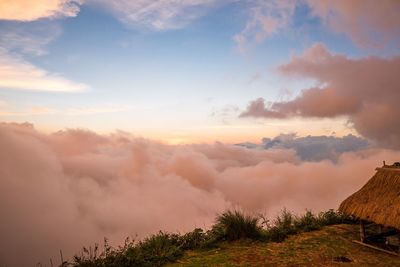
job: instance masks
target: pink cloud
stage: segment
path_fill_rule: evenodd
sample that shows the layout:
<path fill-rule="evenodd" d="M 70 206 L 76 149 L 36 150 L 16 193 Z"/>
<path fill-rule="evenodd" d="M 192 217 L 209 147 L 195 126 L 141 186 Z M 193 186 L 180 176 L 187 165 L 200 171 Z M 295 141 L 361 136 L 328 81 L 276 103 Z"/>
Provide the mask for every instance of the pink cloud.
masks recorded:
<path fill-rule="evenodd" d="M 397 102 L 400 97 L 398 86 L 400 82 L 400 77 L 397 70 L 400 69 L 400 57 L 386 59 L 374 57 L 359 59 L 352 59 L 345 56 L 331 53 L 321 44 L 316 44 L 305 51 L 303 55 L 292 57 L 289 63 L 280 66 L 279 69 L 282 75 L 304 77 L 315 79 L 320 86 L 303 90 L 294 100 L 283 102 L 275 102 L 267 106 L 263 99 L 258 99 L 250 103 L 246 111 L 241 116 L 247 116 L 273 118 L 284 118 L 296 116 L 309 117 L 330 118 L 343 115 L 347 115 L 357 131 L 364 136 L 386 146 L 400 147 L 400 127 L 398 121 L 398 114 L 400 114 L 400 108 Z"/>
<path fill-rule="evenodd" d="M 381 47 L 388 43 L 393 41 L 398 42 L 400 34 L 400 16 L 398 15 L 400 11 L 400 2 L 396 0 L 383 0 L 378 3 L 373 0 L 354 0 L 350 1 L 344 0 L 329 1 L 307 0 L 306 1 L 312 10 L 312 14 L 321 18 L 326 25 L 335 31 L 340 33 L 344 33 L 350 37 L 358 46 L 365 47 Z"/>
<path fill-rule="evenodd" d="M 318 18 L 330 30 L 339 33 L 347 35 L 357 46 L 365 48 L 383 48 L 389 44 L 393 44 L 398 47 L 400 39 L 400 16 L 398 16 L 400 9 L 400 2 L 396 0 L 381 0 L 378 5 L 375 0 L 354 0 L 350 1 L 346 0 L 325 1 L 317 0 L 296 0 L 266 1 L 258 0 L 251 3 L 249 10 L 249 17 L 242 31 L 233 37 L 238 46 L 239 50 L 242 54 L 246 54 L 251 47 L 280 32 L 283 32 L 291 28 L 292 21 L 298 7 L 305 5 L 310 9 L 310 16 Z"/>

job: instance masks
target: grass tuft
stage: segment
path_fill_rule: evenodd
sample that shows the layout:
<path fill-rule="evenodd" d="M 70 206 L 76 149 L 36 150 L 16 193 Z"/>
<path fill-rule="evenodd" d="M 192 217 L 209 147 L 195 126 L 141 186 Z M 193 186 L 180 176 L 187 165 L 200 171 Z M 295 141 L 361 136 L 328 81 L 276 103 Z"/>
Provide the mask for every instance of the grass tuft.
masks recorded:
<path fill-rule="evenodd" d="M 259 223 L 260 217 L 250 216 L 236 210 L 234 211 L 227 211 L 217 216 L 216 223 L 213 228 L 216 228 L 216 232 L 220 234 L 220 239 L 230 241 L 241 239 L 255 239 L 253 240 L 261 239 L 263 235 L 262 229 Z"/>

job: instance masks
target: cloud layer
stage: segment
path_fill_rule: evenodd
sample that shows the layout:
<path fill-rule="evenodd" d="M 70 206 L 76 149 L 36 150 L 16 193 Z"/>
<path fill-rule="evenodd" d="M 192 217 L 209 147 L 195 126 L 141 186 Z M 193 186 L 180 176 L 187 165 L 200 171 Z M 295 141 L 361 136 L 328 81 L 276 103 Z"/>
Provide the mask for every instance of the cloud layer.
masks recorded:
<path fill-rule="evenodd" d="M 263 99 L 258 99 L 250 103 L 246 111 L 241 116 L 247 116 L 271 118 L 286 118 L 295 116 L 306 117 L 330 118 L 344 115 L 348 116 L 355 129 L 364 136 L 385 146 L 400 148 L 400 127 L 398 115 L 400 111 L 398 101 L 400 94 L 398 87 L 400 80 L 398 73 L 400 66 L 400 56 L 388 59 L 372 57 L 360 59 L 354 59 L 341 55 L 331 53 L 321 44 L 316 44 L 305 51 L 303 55 L 292 57 L 290 62 L 279 67 L 280 72 L 284 75 L 311 78 L 317 81 L 318 86 L 304 90 L 293 100 L 285 102 L 275 102 L 267 106 Z"/>
<path fill-rule="evenodd" d="M 0 124 L 0 213 L 2 217 L 0 252 L 0 265 L 34 264 L 39 261 L 46 262 L 50 257 L 57 258 L 59 248 L 69 257 L 82 246 L 100 242 L 105 235 L 115 243 L 121 243 L 126 236 L 144 236 L 159 230 L 184 231 L 197 227 L 207 227 L 212 223 L 216 213 L 231 207 L 238 207 L 253 212 L 265 212 L 270 216 L 284 207 L 300 213 L 307 207 L 316 211 L 331 208 L 336 208 L 341 200 L 361 186 L 373 173 L 373 169 L 384 159 L 389 162 L 399 158 L 399 152 L 371 150 L 341 154 L 336 164 L 330 161 L 312 162 L 302 162 L 293 149 L 278 149 L 260 150 L 222 144 L 171 146 L 133 137 L 125 133 L 118 132 L 108 137 L 84 130 L 66 130 L 48 134 L 39 133 L 29 124 Z"/>

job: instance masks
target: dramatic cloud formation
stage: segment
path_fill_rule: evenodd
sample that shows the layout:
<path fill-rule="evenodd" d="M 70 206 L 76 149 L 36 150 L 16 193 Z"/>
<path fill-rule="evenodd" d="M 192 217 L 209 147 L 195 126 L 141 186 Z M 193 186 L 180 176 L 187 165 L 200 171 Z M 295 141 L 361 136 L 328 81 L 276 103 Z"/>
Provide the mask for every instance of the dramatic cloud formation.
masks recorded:
<path fill-rule="evenodd" d="M 164 30 L 180 28 L 184 26 L 189 22 L 199 17 L 206 9 L 214 5 L 218 2 L 227 2 L 224 0 L 220 1 L 214 0 L 188 0 L 184 1 L 168 0 L 158 1 L 151 0 L 131 1 L 119 0 L 115 1 L 93 0 L 88 0 L 87 3 L 102 6 L 113 13 L 115 17 L 124 23 L 131 26 L 140 25 L 155 30 Z"/>
<path fill-rule="evenodd" d="M 49 257 L 56 258 L 60 247 L 68 258 L 82 246 L 99 242 L 106 236 L 116 243 L 120 243 L 127 236 L 143 236 L 160 230 L 185 231 L 197 226 L 206 227 L 212 223 L 216 213 L 233 206 L 256 212 L 265 212 L 271 216 L 284 206 L 299 213 L 308 207 L 316 211 L 331 208 L 336 208 L 341 200 L 361 186 L 373 173 L 373 169 L 384 159 L 389 162 L 399 158 L 400 152 L 369 150 L 353 153 L 343 153 L 335 164 L 330 161 L 307 163 L 299 161 L 294 150 L 283 149 L 247 149 L 243 147 L 222 144 L 202 145 L 170 146 L 133 137 L 125 133 L 116 133 L 110 136 L 103 136 L 86 130 L 67 130 L 48 135 L 38 132 L 29 124 L 0 124 L 0 211 L 2 215 L 0 253 L 0 264 L 10 266 L 48 261 Z"/>
<path fill-rule="evenodd" d="M 57 74 L 53 74 L 37 67 L 26 61 L 17 55 L 8 53 L 6 50 L 0 47 L 0 88 L 7 89 L 34 90 L 39 91 L 62 92 L 79 92 L 84 90 L 88 87 L 83 84 L 70 81 Z"/>
<path fill-rule="evenodd" d="M 302 161 L 319 161 L 328 159 L 336 162 L 343 153 L 359 151 L 368 148 L 369 146 L 368 142 L 364 139 L 350 134 L 342 137 L 326 136 L 312 136 L 300 137 L 295 134 L 282 134 L 272 138 L 263 138 L 262 144 L 244 143 L 240 145 L 250 148 L 277 149 L 293 149 Z"/>
<path fill-rule="evenodd" d="M 398 71 L 400 67 L 400 57 L 387 59 L 372 57 L 360 59 L 352 59 L 342 55 L 332 54 L 321 44 L 316 44 L 305 51 L 303 55 L 293 57 L 290 62 L 278 68 L 285 75 L 291 75 L 312 78 L 318 82 L 320 86 L 303 90 L 301 94 L 290 102 L 276 102 L 266 106 L 263 99 L 258 99 L 250 103 L 246 111 L 240 116 L 247 116 L 273 118 L 284 118 L 296 116 L 305 117 L 332 117 L 347 115 L 357 131 L 364 136 L 385 146 L 400 148 L 400 127 L 398 115 L 400 111 L 398 101 L 400 94 L 398 87 L 400 83 L 400 76 Z"/>
<path fill-rule="evenodd" d="M 33 1 L 27 0 L 2 0 L 0 3 L 0 20 L 32 21 L 43 18 L 49 18 L 66 16 L 68 17 L 75 16 L 79 11 L 78 1 L 72 0 L 37 0 Z"/>

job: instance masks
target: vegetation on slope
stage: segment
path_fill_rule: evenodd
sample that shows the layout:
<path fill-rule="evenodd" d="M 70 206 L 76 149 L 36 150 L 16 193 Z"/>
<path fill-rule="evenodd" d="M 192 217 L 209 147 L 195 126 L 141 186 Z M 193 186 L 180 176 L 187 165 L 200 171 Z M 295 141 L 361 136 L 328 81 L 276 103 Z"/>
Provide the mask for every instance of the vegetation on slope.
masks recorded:
<path fill-rule="evenodd" d="M 248 239 L 229 242 L 222 242 L 215 248 L 204 250 L 190 250 L 185 252 L 183 256 L 174 263 L 167 265 L 167 267 L 184 267 L 211 266 L 215 267 L 226 266 L 252 266 L 272 266 L 276 267 L 299 266 L 319 266 L 323 267 L 338 266 L 356 266 L 393 267 L 400 266 L 400 257 L 391 255 L 368 248 L 351 241 L 359 238 L 359 226 L 354 224 L 338 224 L 324 227 L 320 230 L 305 232 L 290 236 L 282 242 L 268 242 L 248 240 Z"/>
<path fill-rule="evenodd" d="M 211 251 L 219 247 L 224 244 L 238 240 L 251 240 L 266 244 L 270 242 L 281 242 L 291 235 L 316 230 L 328 225 L 354 222 L 351 219 L 338 212 L 331 210 L 315 215 L 308 210 L 303 216 L 295 216 L 284 209 L 281 214 L 273 221 L 271 222 L 260 216 L 247 215 L 239 211 L 227 211 L 217 216 L 216 222 L 211 229 L 205 232 L 199 228 L 195 229 L 191 232 L 182 235 L 170 233 L 160 232 L 138 242 L 127 239 L 124 245 L 118 248 L 113 248 L 109 246 L 105 240 L 104 252 L 100 253 L 97 244 L 93 251 L 84 248 L 80 256 L 75 256 L 73 262 L 65 265 L 80 267 L 106 267 L 157 266 L 161 266 L 170 263 L 175 262 L 183 256 L 185 252 L 194 250 L 201 251 Z"/>

